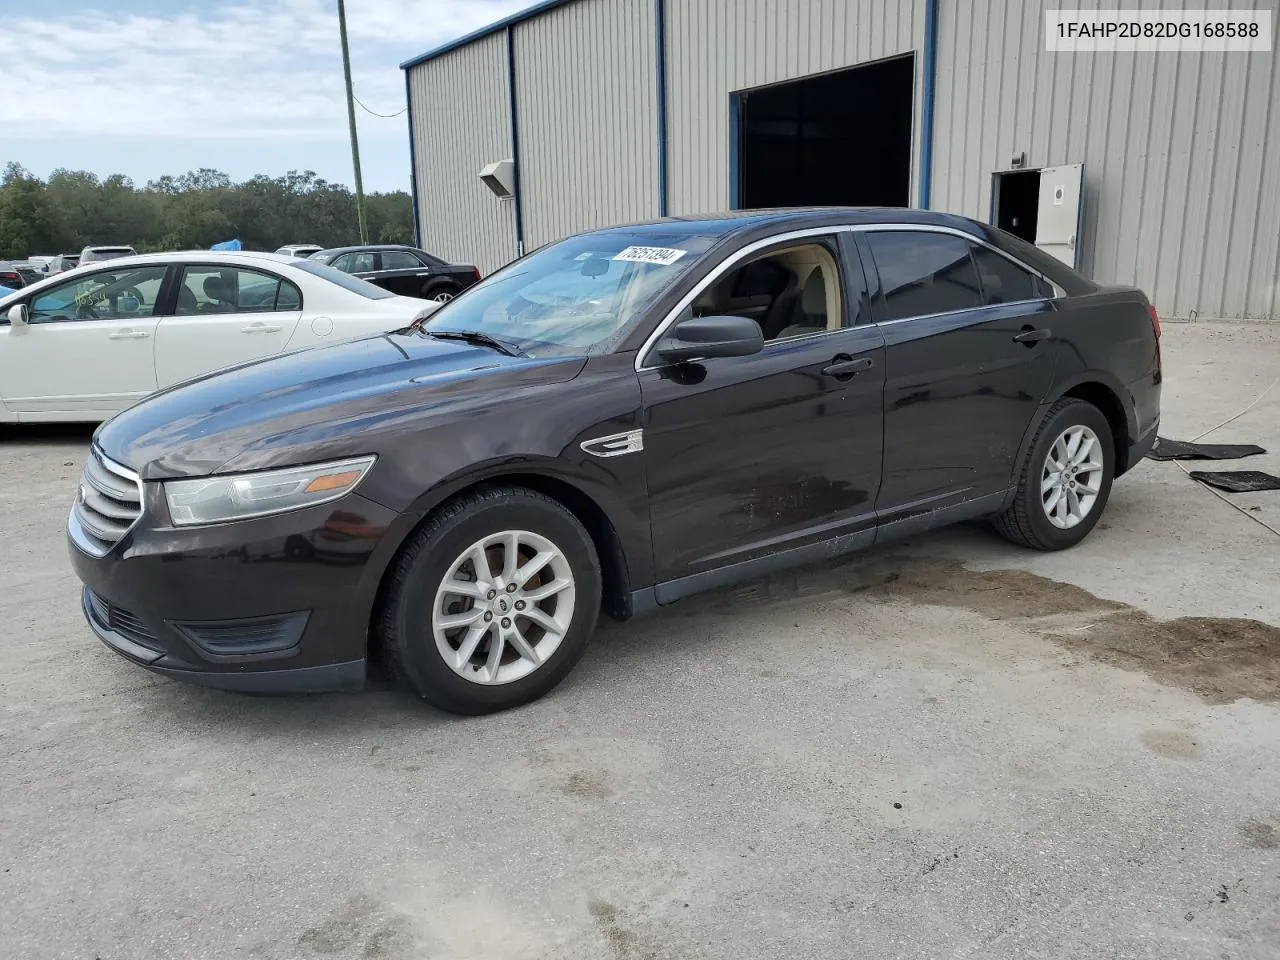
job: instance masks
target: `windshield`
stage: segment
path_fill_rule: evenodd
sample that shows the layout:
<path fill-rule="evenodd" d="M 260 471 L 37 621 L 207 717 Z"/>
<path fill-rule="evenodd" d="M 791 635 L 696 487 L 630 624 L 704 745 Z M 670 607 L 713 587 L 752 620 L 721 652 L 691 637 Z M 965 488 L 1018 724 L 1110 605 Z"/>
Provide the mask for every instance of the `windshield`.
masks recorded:
<path fill-rule="evenodd" d="M 600 352 L 663 291 L 686 272 L 718 238 L 652 231 L 617 230 L 572 237 L 531 254 L 483 280 L 431 316 L 421 327 L 427 332 L 477 331 L 514 345 L 532 355 Z"/>
<path fill-rule="evenodd" d="M 349 275 L 320 262 L 308 259 L 290 263 L 292 267 L 322 278 L 369 299 L 385 299 L 396 295 L 388 291 L 368 282 Z"/>

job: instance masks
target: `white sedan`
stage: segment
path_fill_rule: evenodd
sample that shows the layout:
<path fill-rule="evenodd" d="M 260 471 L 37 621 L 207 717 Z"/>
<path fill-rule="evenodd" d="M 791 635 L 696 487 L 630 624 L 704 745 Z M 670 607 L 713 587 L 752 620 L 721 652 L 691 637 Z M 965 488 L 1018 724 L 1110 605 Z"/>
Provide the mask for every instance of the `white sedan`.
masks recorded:
<path fill-rule="evenodd" d="M 101 421 L 157 389 L 224 367 L 296 349 L 321 345 L 399 329 L 439 308 L 439 304 L 398 296 L 322 264 L 268 253 L 198 251 L 134 256 L 84 267 L 0 296 L 0 422 Z"/>

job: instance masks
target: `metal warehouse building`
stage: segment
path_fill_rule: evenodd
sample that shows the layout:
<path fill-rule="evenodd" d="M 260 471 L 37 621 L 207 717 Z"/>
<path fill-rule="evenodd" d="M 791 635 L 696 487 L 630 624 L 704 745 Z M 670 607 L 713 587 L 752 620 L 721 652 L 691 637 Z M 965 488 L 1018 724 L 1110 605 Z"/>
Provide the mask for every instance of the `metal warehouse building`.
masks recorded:
<path fill-rule="evenodd" d="M 1044 2 L 1025 0 L 550 0 L 405 63 L 416 219 L 421 245 L 441 255 L 495 269 L 525 251 L 583 229 L 629 221 L 736 208 L 822 203 L 921 206 L 994 222 L 1041 244 L 1097 281 L 1139 284 L 1166 316 L 1280 318 L 1280 78 L 1274 53 L 1046 53 Z"/>

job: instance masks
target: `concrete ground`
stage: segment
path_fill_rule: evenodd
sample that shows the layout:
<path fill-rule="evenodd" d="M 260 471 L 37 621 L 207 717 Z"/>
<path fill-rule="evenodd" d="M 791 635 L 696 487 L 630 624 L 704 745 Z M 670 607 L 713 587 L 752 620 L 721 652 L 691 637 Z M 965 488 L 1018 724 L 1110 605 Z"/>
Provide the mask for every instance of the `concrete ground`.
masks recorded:
<path fill-rule="evenodd" d="M 1146 462 L 1117 484 L 1103 524 L 1081 548 L 1050 556 L 1021 551 L 972 526 L 687 602 L 645 621 L 604 625 L 577 673 L 547 700 L 510 714 L 468 721 L 442 715 L 393 692 L 283 699 L 245 698 L 162 681 L 109 653 L 83 626 L 61 532 L 88 431 L 12 430 L 0 441 L 5 563 L 0 661 L 0 958 L 377 958 L 651 960 L 662 958 L 1278 958 L 1280 945 L 1280 538 L 1189 480 L 1174 464 Z M 1280 325 L 1168 325 L 1165 435 L 1187 440 L 1245 407 L 1280 374 Z M 1280 387 L 1212 440 L 1257 441 L 1274 452 L 1246 464 L 1280 474 Z M 1232 498 L 1278 528 L 1280 492 Z"/>

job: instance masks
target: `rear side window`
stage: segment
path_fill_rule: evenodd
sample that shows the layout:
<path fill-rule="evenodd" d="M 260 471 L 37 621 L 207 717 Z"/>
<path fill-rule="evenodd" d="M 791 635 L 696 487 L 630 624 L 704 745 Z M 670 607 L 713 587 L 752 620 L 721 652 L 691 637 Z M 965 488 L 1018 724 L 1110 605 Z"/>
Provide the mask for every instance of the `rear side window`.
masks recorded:
<path fill-rule="evenodd" d="M 176 316 L 254 312 L 269 312 L 279 310 L 299 310 L 301 303 L 300 291 L 292 283 L 270 274 L 239 268 L 215 266 L 187 266 L 184 270 L 175 311 Z"/>
<path fill-rule="evenodd" d="M 974 308 L 983 305 L 982 292 L 967 240 L 948 234 L 907 231 L 869 231 L 866 236 L 880 279 L 887 320 L 895 320 Z"/>
<path fill-rule="evenodd" d="M 382 269 L 387 270 L 417 269 L 423 266 L 414 255 L 404 251 L 383 251 L 381 255 Z"/>
<path fill-rule="evenodd" d="M 982 286 L 985 304 L 999 304 L 1052 297 L 1052 290 L 1041 278 L 1027 271 L 1002 255 L 984 246 L 974 245 L 972 250 Z"/>
<path fill-rule="evenodd" d="M 375 268 L 373 252 L 351 253 L 343 255 L 334 260 L 331 265 L 335 268 L 346 273 L 372 272 Z"/>

